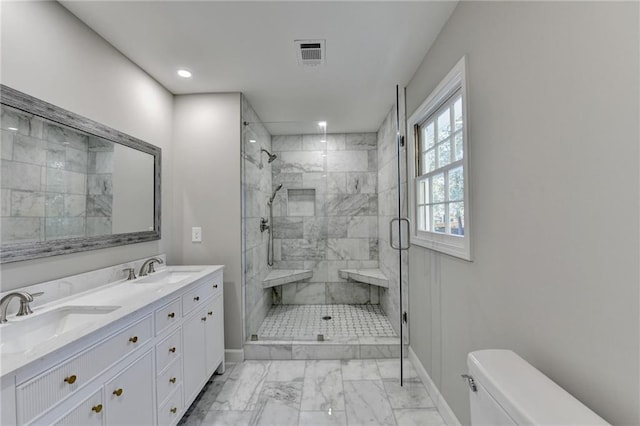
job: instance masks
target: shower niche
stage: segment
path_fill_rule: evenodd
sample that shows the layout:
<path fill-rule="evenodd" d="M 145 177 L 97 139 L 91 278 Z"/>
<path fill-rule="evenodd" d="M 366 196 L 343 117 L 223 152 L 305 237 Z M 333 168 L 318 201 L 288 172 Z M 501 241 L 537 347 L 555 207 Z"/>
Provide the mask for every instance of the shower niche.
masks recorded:
<path fill-rule="evenodd" d="M 316 193 L 315 189 L 287 189 L 287 216 L 303 217 L 316 216 Z"/>

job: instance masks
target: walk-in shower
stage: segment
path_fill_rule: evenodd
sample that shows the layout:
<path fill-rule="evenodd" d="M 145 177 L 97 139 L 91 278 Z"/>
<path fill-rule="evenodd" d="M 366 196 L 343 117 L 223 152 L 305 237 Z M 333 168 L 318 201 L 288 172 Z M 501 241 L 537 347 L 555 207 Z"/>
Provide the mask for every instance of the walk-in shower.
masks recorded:
<path fill-rule="evenodd" d="M 378 133 L 327 133 L 327 127 L 310 122 L 308 132 L 302 123 L 294 123 L 295 131 L 289 130 L 281 123 L 262 123 L 247 102 L 243 99 L 243 193 L 244 261 L 245 357 L 251 358 L 251 349 L 261 342 L 283 342 L 291 346 L 303 341 L 299 350 L 314 358 L 312 341 L 335 342 L 362 345 L 352 349 L 351 357 L 397 356 L 401 318 L 398 293 L 397 254 L 389 250 L 387 216 L 395 216 L 393 192 L 396 184 L 393 176 L 395 153 L 392 120 L 387 119 Z M 269 158 L 265 165 L 261 159 L 263 151 Z"/>

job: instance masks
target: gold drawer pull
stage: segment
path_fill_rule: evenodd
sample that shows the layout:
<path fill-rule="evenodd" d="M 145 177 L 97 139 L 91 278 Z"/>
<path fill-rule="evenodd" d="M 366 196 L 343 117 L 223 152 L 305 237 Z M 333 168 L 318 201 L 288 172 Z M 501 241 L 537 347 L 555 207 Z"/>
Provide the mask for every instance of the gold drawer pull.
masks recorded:
<path fill-rule="evenodd" d="M 65 378 L 64 381 L 65 382 L 69 384 L 74 384 L 77 378 L 77 376 L 76 375 L 72 375 L 70 376 Z"/>
<path fill-rule="evenodd" d="M 172 383 L 176 383 L 176 378 L 174 377 L 168 380 L 170 381 L 168 382 Z"/>
<path fill-rule="evenodd" d="M 137 335 L 132 337 L 128 340 L 133 343 L 137 343 L 138 339 Z"/>
<path fill-rule="evenodd" d="M 171 407 L 170 412 L 174 414 L 177 412 L 177 408 L 175 407 L 173 408 L 172 409 Z"/>
<path fill-rule="evenodd" d="M 175 317 L 175 313 L 173 312 L 172 312 L 168 314 L 168 318 L 173 318 Z"/>
<path fill-rule="evenodd" d="M 113 391 L 113 394 L 119 397 L 120 396 L 122 395 L 123 391 L 123 389 L 121 388 L 118 389 Z"/>
<path fill-rule="evenodd" d="M 169 352 L 174 353 L 176 352 L 176 347 L 171 347 L 170 349 L 169 347 Z"/>
<path fill-rule="evenodd" d="M 206 317 L 202 317 L 201 320 L 201 321 L 205 321 L 208 319 Z"/>
<path fill-rule="evenodd" d="M 218 288 L 218 284 L 214 284 L 213 287 L 214 288 Z"/>
<path fill-rule="evenodd" d="M 210 316 L 214 315 L 213 314 L 213 311 L 209 311 L 207 314 Z"/>
<path fill-rule="evenodd" d="M 199 296 L 197 296 L 192 299 L 195 301 L 199 301 L 200 300 Z"/>
<path fill-rule="evenodd" d="M 99 413 L 101 412 L 103 407 L 102 404 L 99 404 L 97 405 L 93 407 L 92 406 L 92 411 L 97 412 L 95 413 Z"/>

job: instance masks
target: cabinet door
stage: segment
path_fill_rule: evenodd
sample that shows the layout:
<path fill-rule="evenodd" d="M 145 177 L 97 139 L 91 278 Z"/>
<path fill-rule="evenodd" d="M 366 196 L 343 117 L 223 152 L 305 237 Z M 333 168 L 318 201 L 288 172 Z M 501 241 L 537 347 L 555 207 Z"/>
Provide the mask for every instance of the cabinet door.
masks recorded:
<path fill-rule="evenodd" d="M 205 340 L 205 326 L 207 319 L 206 310 L 203 310 L 185 321 L 183 325 L 183 362 L 184 374 L 183 378 L 185 402 L 190 403 L 195 395 L 199 392 L 203 384 L 207 378 L 206 373 Z"/>
<path fill-rule="evenodd" d="M 207 377 L 212 374 L 223 359 L 224 355 L 224 326 L 223 297 L 216 297 L 208 304 L 207 319 L 205 326 L 206 332 L 206 351 Z"/>
<path fill-rule="evenodd" d="M 152 352 L 150 351 L 124 369 L 120 374 L 105 384 L 105 398 L 107 403 L 106 412 L 106 425 L 122 426 L 127 425 L 153 425 L 154 406 L 153 401 L 154 389 Z"/>
<path fill-rule="evenodd" d="M 76 407 L 54 423 L 55 425 L 74 426 L 97 426 L 102 425 L 104 416 L 102 390 L 99 390 L 82 402 Z"/>

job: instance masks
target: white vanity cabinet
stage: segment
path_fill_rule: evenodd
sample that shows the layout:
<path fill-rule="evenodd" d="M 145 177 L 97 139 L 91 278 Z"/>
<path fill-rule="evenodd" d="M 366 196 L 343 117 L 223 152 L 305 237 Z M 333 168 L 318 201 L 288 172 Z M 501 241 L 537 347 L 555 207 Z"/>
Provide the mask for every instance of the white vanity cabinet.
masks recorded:
<path fill-rule="evenodd" d="M 88 335 L 84 336 L 51 354 L 35 361 L 10 375 L 3 375 L 3 392 L 12 392 L 13 398 L 3 397 L 3 401 L 15 400 L 15 411 L 10 417 L 3 413 L 2 424 L 22 424 L 97 425 L 175 425 L 215 370 L 224 371 L 224 338 L 222 272 L 221 268 L 162 297 Z M 15 385 L 5 386 L 12 381 Z"/>
<path fill-rule="evenodd" d="M 186 318 L 183 329 L 184 348 L 193 347 L 198 349 L 184 352 L 184 394 L 187 401 L 193 400 L 211 375 L 222 362 L 224 355 L 223 329 L 218 323 L 223 320 L 223 300 L 221 292 L 218 292 L 199 309 Z"/>

